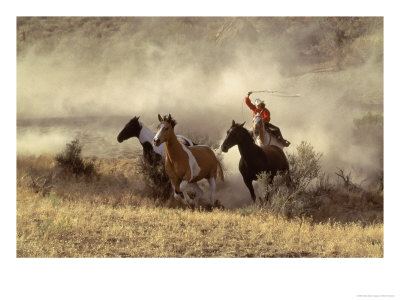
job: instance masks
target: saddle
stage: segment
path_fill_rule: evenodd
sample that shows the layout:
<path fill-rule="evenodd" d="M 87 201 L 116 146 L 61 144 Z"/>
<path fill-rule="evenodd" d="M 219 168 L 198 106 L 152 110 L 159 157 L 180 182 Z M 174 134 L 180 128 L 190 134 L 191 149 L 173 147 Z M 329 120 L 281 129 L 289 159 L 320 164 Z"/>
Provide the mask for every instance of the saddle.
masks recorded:
<path fill-rule="evenodd" d="M 265 127 L 265 128 L 268 132 L 273 134 L 277 137 L 279 137 L 280 136 L 279 131 L 280 133 L 280 129 L 276 126 L 270 123 L 264 123 Z"/>
<path fill-rule="evenodd" d="M 279 127 L 276 126 L 270 123 L 265 123 L 265 128 L 268 132 L 272 134 L 287 147 L 288 146 L 290 145 L 290 142 L 284 139 L 279 128 Z"/>

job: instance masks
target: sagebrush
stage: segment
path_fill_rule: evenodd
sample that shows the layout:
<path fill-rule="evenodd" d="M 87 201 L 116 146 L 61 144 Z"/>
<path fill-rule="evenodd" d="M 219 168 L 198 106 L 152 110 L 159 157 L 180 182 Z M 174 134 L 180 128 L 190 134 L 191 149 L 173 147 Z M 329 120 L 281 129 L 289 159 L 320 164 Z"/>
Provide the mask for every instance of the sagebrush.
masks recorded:
<path fill-rule="evenodd" d="M 98 174 L 92 161 L 85 161 L 82 157 L 81 152 L 82 154 L 82 146 L 80 143 L 79 139 L 75 139 L 66 144 L 64 151 L 56 155 L 55 159 L 57 166 L 61 168 L 64 173 L 78 175 L 84 175 L 88 177 L 97 176 Z"/>
<path fill-rule="evenodd" d="M 343 180 L 340 182 L 332 183 L 329 176 L 321 170 L 320 162 L 322 154 L 315 151 L 311 144 L 303 141 L 296 148 L 297 152 L 288 154 L 288 158 L 290 166 L 289 171 L 291 179 L 291 184 L 287 184 L 286 174 L 277 174 L 270 185 L 270 175 L 264 172 L 258 176 L 259 187 L 261 192 L 260 205 L 269 212 L 287 217 L 310 217 L 317 219 L 324 220 L 330 215 L 332 219 L 350 220 L 354 218 L 341 212 L 341 209 L 346 210 L 354 210 L 354 214 L 358 215 L 361 211 L 366 214 L 363 218 L 365 222 L 377 220 L 381 220 L 382 215 L 368 215 L 368 211 L 372 208 L 382 209 L 383 205 L 383 197 L 380 190 L 366 191 L 359 186 L 351 181 L 351 173 L 345 173 L 342 169 L 340 173 L 335 173 Z"/>
<path fill-rule="evenodd" d="M 144 182 L 146 186 L 146 195 L 154 199 L 159 199 L 163 202 L 170 198 L 172 191 L 172 187 L 169 179 L 166 173 L 164 160 L 160 160 L 151 164 L 141 157 L 138 166 L 140 171 L 144 177 Z"/>
<path fill-rule="evenodd" d="M 262 198 L 261 204 L 268 207 L 268 211 L 278 214 L 290 217 L 308 215 L 311 210 L 317 209 L 321 206 L 323 201 L 319 194 L 314 190 L 308 188 L 313 181 L 315 186 L 319 186 L 319 190 L 327 189 L 328 185 L 326 179 L 325 174 L 321 173 L 320 161 L 322 154 L 316 152 L 310 143 L 303 141 L 296 147 L 297 153 L 288 153 L 289 169 L 289 174 L 285 173 L 281 173 L 277 174 L 271 184 L 269 184 L 271 174 L 263 172 L 258 177 Z M 287 184 L 286 176 L 290 176 L 291 180 L 291 185 Z"/>

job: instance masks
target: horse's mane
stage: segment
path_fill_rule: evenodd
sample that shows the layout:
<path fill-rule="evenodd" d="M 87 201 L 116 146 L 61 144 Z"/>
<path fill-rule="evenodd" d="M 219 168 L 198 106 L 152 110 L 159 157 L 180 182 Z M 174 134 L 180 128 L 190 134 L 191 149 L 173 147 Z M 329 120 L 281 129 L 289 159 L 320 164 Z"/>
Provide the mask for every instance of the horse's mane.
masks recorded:
<path fill-rule="evenodd" d="M 140 124 L 139 119 L 140 118 L 136 116 L 132 118 L 129 122 L 129 123 L 138 122 L 136 123 Z"/>
<path fill-rule="evenodd" d="M 238 125 L 233 127 L 237 129 L 235 130 L 240 130 L 254 145 L 255 143 L 255 142 L 250 131 L 245 128 L 241 126 Z"/>
<path fill-rule="evenodd" d="M 171 117 L 171 114 L 167 115 L 169 116 L 165 115 L 164 114 L 163 121 L 170 123 L 173 128 L 175 127 L 177 123 L 176 120 Z"/>

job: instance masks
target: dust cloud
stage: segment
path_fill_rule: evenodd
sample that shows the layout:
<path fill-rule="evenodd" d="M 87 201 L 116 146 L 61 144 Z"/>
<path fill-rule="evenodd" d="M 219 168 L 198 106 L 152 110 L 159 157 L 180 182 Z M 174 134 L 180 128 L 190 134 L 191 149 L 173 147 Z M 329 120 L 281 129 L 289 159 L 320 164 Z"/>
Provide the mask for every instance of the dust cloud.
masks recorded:
<path fill-rule="evenodd" d="M 357 143 L 354 134 L 354 119 L 362 117 L 368 111 L 383 114 L 383 31 L 381 27 L 373 28 L 379 18 L 371 18 L 369 33 L 374 38 L 354 39 L 351 44 L 360 43 L 355 49 L 344 47 L 328 60 L 309 59 L 315 56 L 299 51 L 307 43 L 313 43 L 313 39 L 332 32 L 321 27 L 320 22 L 300 23 L 296 35 L 285 34 L 289 25 L 297 19 L 275 18 L 18 18 L 17 97 L 17 121 L 28 120 L 85 118 L 92 117 L 91 121 L 83 122 L 99 135 L 103 133 L 113 150 L 117 147 L 116 136 L 130 118 L 137 115 L 145 125 L 154 130 L 157 124 L 157 114 L 171 114 L 177 120 L 176 133 L 202 135 L 221 142 L 232 121 L 243 122 L 250 128 L 252 113 L 243 103 L 245 95 L 252 90 L 276 90 L 291 94 L 301 94 L 299 98 L 277 97 L 267 93 L 254 94 L 251 99 L 262 98 L 271 112 L 271 122 L 280 127 L 284 137 L 293 144 L 286 150 L 292 153 L 301 141 L 309 141 L 317 151 L 324 154 L 322 163 L 325 171 L 332 172 L 339 168 L 350 168 L 362 179 L 382 169 L 383 143 Z M 49 143 L 61 144 L 60 135 L 66 140 L 71 137 L 63 131 L 40 137 L 38 131 L 32 130 L 32 138 L 18 130 L 18 150 L 32 148 Z M 239 154 L 227 154 L 223 161 L 230 173 L 238 176 Z"/>

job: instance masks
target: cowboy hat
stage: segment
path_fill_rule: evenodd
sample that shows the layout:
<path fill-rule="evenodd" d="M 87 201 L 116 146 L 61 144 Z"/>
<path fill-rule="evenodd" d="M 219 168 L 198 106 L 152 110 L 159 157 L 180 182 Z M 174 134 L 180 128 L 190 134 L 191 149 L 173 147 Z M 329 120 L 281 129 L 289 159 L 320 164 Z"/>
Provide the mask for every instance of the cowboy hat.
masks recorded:
<path fill-rule="evenodd" d="M 262 103 L 264 103 L 264 101 L 259 99 L 258 97 L 255 101 L 255 104 L 258 105 Z"/>

